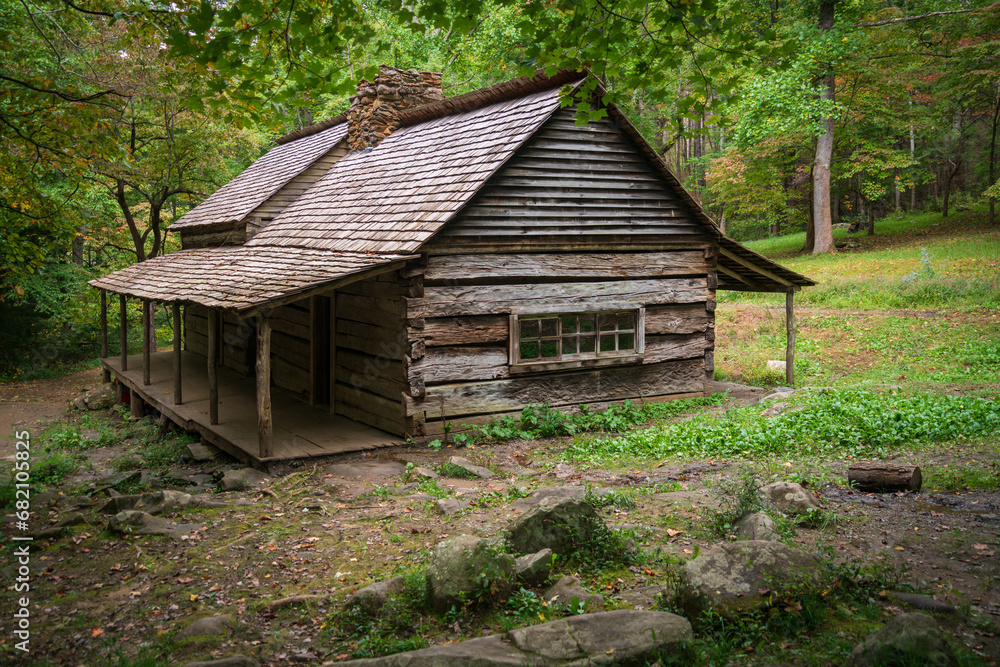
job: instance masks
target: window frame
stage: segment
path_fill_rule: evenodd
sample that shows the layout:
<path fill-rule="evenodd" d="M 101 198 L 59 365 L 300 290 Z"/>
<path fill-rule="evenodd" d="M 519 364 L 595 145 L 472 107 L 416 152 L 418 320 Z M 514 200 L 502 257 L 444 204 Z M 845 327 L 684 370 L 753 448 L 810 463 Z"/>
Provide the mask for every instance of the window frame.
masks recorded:
<path fill-rule="evenodd" d="M 641 363 L 644 357 L 645 337 L 645 306 L 640 304 L 601 304 L 579 305 L 558 304 L 558 305 L 516 308 L 511 311 L 509 318 L 509 365 L 511 374 L 540 372 L 580 368 L 627 365 Z M 635 316 L 635 349 L 625 353 L 600 353 L 599 330 L 595 330 L 595 351 L 592 357 L 576 357 L 569 359 L 561 359 L 562 347 L 560 343 L 559 350 L 560 358 L 549 358 L 534 360 L 520 360 L 520 319 L 558 318 L 565 315 L 594 314 L 595 318 L 602 314 L 620 313 L 632 311 Z M 562 340 L 561 330 L 558 339 Z"/>

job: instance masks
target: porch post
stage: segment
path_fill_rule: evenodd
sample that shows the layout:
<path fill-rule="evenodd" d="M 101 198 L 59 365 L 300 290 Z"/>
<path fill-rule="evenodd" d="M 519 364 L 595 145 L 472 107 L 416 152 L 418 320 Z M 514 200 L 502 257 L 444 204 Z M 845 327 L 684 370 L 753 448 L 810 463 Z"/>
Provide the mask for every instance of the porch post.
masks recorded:
<path fill-rule="evenodd" d="M 257 349 L 256 368 L 259 457 L 263 459 L 271 456 L 273 452 L 273 435 L 272 410 L 270 388 L 270 352 L 271 330 L 270 323 L 267 315 L 263 313 L 259 316 L 257 331 Z"/>
<path fill-rule="evenodd" d="M 790 388 L 794 385 L 794 352 L 796 332 L 796 326 L 793 299 L 794 299 L 794 288 L 789 287 L 786 293 L 786 382 Z"/>
<path fill-rule="evenodd" d="M 102 370 L 102 383 L 109 383 L 111 379 L 110 371 L 103 365 L 103 360 L 107 359 L 109 355 L 108 328 L 107 295 L 107 291 L 101 288 L 100 293 L 100 304 L 101 348 Z"/>
<path fill-rule="evenodd" d="M 336 372 L 337 356 L 336 351 L 337 347 L 336 342 L 337 335 L 336 326 L 336 315 L 337 311 L 336 302 L 336 291 L 331 293 L 329 300 L 330 308 L 329 362 L 330 366 L 329 373 L 329 414 L 336 415 Z"/>
<path fill-rule="evenodd" d="M 147 299 L 142 299 L 142 314 L 143 324 L 142 328 L 143 334 L 143 385 L 146 386 L 150 385 L 151 381 L 150 364 L 151 354 L 149 338 L 150 338 L 150 301 Z"/>
<path fill-rule="evenodd" d="M 208 308 L 208 347 L 207 351 L 208 363 L 209 407 L 210 424 L 215 425 L 219 424 L 218 407 L 217 361 L 218 351 L 218 329 L 219 315 L 217 310 L 213 308 Z"/>
<path fill-rule="evenodd" d="M 318 386 L 317 377 L 317 365 L 319 350 L 318 334 L 320 330 L 318 308 L 320 299 L 317 295 L 309 298 L 310 312 L 310 340 L 309 363 L 309 406 L 315 406 Z"/>
<path fill-rule="evenodd" d="M 126 295 L 122 292 L 119 296 L 120 316 L 120 339 L 121 369 L 123 372 L 128 370 L 128 329 L 126 302 Z"/>
<path fill-rule="evenodd" d="M 173 333 L 173 390 L 174 404 L 178 405 L 182 404 L 182 359 L 181 354 L 182 350 L 181 343 L 182 339 L 181 318 L 181 307 L 179 302 L 172 302 Z"/>

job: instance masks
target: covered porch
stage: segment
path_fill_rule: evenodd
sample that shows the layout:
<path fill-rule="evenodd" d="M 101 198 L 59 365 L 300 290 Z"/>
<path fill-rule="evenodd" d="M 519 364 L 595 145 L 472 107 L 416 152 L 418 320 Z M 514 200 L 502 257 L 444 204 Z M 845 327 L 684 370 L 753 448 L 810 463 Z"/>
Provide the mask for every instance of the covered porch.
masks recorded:
<path fill-rule="evenodd" d="M 133 399 L 138 398 L 187 431 L 200 433 L 205 440 L 238 459 L 253 464 L 273 461 L 313 457 L 391 446 L 402 443 L 398 437 L 338 415 L 330 415 L 328 408 L 310 406 L 289 393 L 279 390 L 271 391 L 272 447 L 270 454 L 261 454 L 259 444 L 256 385 L 253 379 L 224 367 L 217 368 L 218 424 L 212 424 L 206 357 L 184 350 L 181 355 L 183 403 L 174 403 L 174 352 L 150 353 L 150 383 L 144 384 L 143 355 L 128 355 L 127 370 L 121 370 L 121 358 L 103 358 L 103 368 L 129 391 Z"/>
<path fill-rule="evenodd" d="M 101 290 L 102 363 L 106 382 L 113 376 L 129 394 L 133 417 L 142 417 L 146 403 L 170 420 L 239 459 L 252 464 L 357 451 L 399 444 L 403 432 L 401 403 L 397 420 L 392 407 L 369 389 L 378 386 L 383 358 L 373 357 L 358 375 L 350 366 L 357 363 L 351 336 L 339 331 L 340 323 L 353 326 L 351 319 L 338 319 L 338 313 L 364 313 L 369 302 L 365 286 L 402 267 L 410 257 L 347 254 L 287 249 L 239 247 L 182 251 L 150 260 L 90 282 Z M 108 322 L 109 294 L 118 294 L 121 351 L 127 350 L 128 332 L 127 303 L 130 297 L 142 303 L 143 353 L 110 358 Z M 158 352 L 152 344 L 152 310 L 156 303 L 167 307 L 173 326 L 173 351 Z M 362 293 L 361 302 L 338 307 L 338 290 L 346 290 L 345 301 L 360 298 L 350 290 Z"/>

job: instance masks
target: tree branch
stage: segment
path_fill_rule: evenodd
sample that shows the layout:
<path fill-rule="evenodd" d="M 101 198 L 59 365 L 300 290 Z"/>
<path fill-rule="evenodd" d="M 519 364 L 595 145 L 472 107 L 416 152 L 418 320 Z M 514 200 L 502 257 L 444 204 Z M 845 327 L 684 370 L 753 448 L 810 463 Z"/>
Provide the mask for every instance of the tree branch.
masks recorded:
<path fill-rule="evenodd" d="M 903 17 L 872 22 L 854 24 L 858 27 L 876 27 L 901 23 L 939 16 L 947 15 L 968 13 L 978 11 L 983 8 L 973 8 L 971 9 L 954 10 L 933 12 L 921 15 L 908 17 Z"/>

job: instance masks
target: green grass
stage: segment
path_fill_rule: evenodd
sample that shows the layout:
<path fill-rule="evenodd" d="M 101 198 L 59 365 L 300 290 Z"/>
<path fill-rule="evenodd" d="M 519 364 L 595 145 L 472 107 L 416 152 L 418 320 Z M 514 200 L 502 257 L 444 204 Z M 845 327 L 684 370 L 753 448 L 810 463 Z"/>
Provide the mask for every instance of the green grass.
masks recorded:
<path fill-rule="evenodd" d="M 875 236 L 851 235 L 862 247 L 819 256 L 803 255 L 799 252 L 804 242 L 804 232 L 748 243 L 749 247 L 819 282 L 817 286 L 803 289 L 795 298 L 799 305 L 835 308 L 891 309 L 937 308 L 967 311 L 1000 308 L 1000 234 L 986 225 L 983 210 L 958 212 L 947 220 L 934 213 L 893 217 L 877 222 Z M 733 292 L 719 292 L 719 302 L 768 303 L 768 295 Z M 835 240 L 849 236 L 845 230 L 835 230 Z"/>
<path fill-rule="evenodd" d="M 566 460 L 602 464 L 631 459 L 662 459 L 674 457 L 733 458 L 752 460 L 813 457 L 883 457 L 890 449 L 920 442 L 936 442 L 1000 433 L 1000 403 L 983 399 L 923 393 L 910 395 L 880 394 L 859 390 L 813 392 L 798 400 L 806 409 L 765 418 L 757 406 L 731 409 L 721 417 L 696 417 L 687 421 L 637 430 L 618 437 L 576 437 L 561 455 Z"/>

